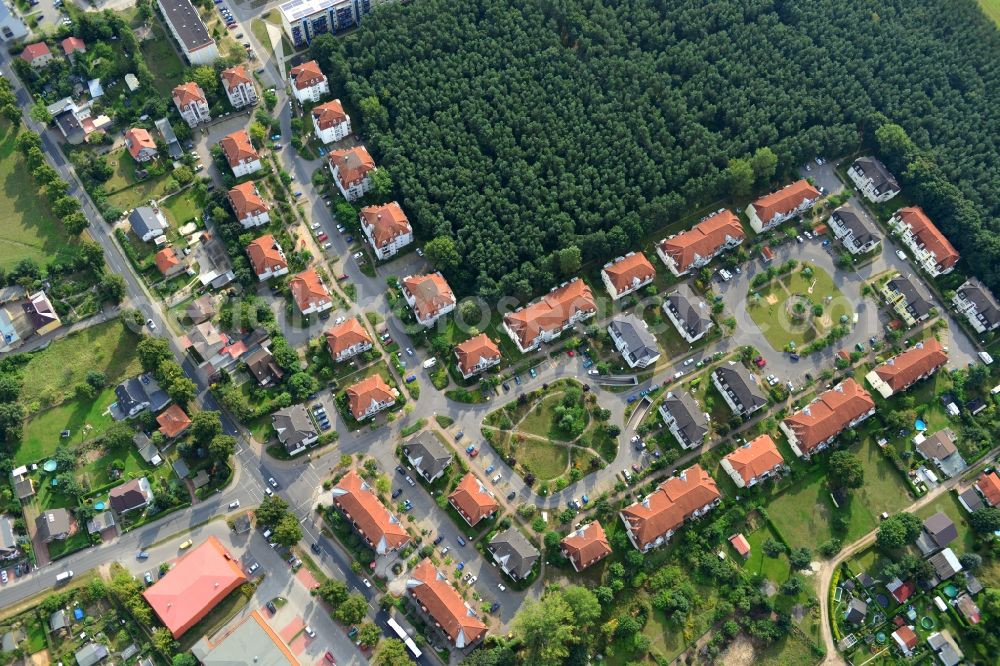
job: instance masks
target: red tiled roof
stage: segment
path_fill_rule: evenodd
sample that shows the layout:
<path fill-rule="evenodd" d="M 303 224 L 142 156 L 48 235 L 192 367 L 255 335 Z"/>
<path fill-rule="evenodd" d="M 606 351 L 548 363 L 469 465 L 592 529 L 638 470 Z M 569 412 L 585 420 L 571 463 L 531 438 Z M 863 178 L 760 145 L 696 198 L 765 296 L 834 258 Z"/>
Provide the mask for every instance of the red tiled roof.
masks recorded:
<path fill-rule="evenodd" d="M 673 259 L 677 266 L 677 272 L 685 272 L 697 257 L 710 257 L 730 238 L 741 240 L 745 238 L 745 233 L 736 215 L 727 209 L 705 219 L 689 230 L 662 242 L 660 248 L 662 252 Z"/>
<path fill-rule="evenodd" d="M 339 99 L 335 99 L 316 106 L 312 109 L 312 114 L 320 130 L 324 130 L 340 124 L 347 120 L 347 116 Z"/>
<path fill-rule="evenodd" d="M 341 324 L 329 330 L 325 333 L 327 345 L 334 358 L 344 351 L 356 345 L 365 343 L 372 344 L 372 341 L 368 333 L 360 323 L 355 318 L 351 317 Z"/>
<path fill-rule="evenodd" d="M 738 448 L 724 457 L 746 483 L 784 463 L 784 461 L 773 440 L 768 434 L 763 434 L 745 445 Z"/>
<path fill-rule="evenodd" d="M 354 384 L 346 390 L 349 408 L 354 418 L 362 418 L 374 402 L 384 402 L 396 399 L 396 394 L 380 375 L 374 374 Z"/>
<path fill-rule="evenodd" d="M 295 87 L 300 90 L 322 83 L 326 78 L 315 60 L 311 60 L 291 68 L 290 75 L 294 80 Z"/>
<path fill-rule="evenodd" d="M 929 338 L 892 358 L 875 368 L 875 373 L 896 392 L 904 390 L 926 374 L 944 365 L 948 359 L 948 355 L 937 340 L 933 338 Z"/>
<path fill-rule="evenodd" d="M 166 438 L 173 438 L 185 431 L 192 424 L 191 420 L 181 407 L 175 404 L 173 404 L 157 416 L 157 421 L 159 425 L 159 430 Z"/>
<path fill-rule="evenodd" d="M 36 42 L 25 47 L 20 56 L 24 60 L 30 64 L 37 58 L 40 57 L 52 54 L 45 42 Z"/>
<path fill-rule="evenodd" d="M 674 476 L 667 480 L 643 500 L 625 508 L 621 513 L 631 526 L 633 534 L 640 547 L 650 544 L 662 535 L 681 526 L 686 518 L 692 515 L 694 511 L 710 504 L 721 497 L 715 482 L 709 474 L 697 464 L 681 472 L 681 476 Z"/>
<path fill-rule="evenodd" d="M 160 272 L 165 276 L 174 268 L 181 263 L 173 247 L 168 246 L 155 254 L 155 263 Z"/>
<path fill-rule="evenodd" d="M 143 128 L 131 128 L 126 131 L 124 136 L 131 156 L 135 159 L 141 150 L 145 148 L 156 150 L 156 143 L 148 131 Z"/>
<path fill-rule="evenodd" d="M 819 395 L 815 400 L 801 410 L 786 418 L 784 422 L 796 435 L 804 453 L 839 433 L 853 420 L 873 409 L 875 404 L 868 392 L 851 377 Z"/>
<path fill-rule="evenodd" d="M 367 174 L 376 168 L 374 161 L 364 146 L 357 146 L 350 148 L 331 152 L 329 158 L 331 164 L 338 169 L 338 176 L 341 184 L 345 189 L 355 183 L 362 181 Z"/>
<path fill-rule="evenodd" d="M 977 486 L 989 504 L 995 507 L 1000 507 L 1000 477 L 996 471 L 989 473 L 984 473 L 977 482 Z"/>
<path fill-rule="evenodd" d="M 170 570 L 154 584 L 143 592 L 143 596 L 163 623 L 171 632 L 174 638 L 178 638 L 194 625 L 231 592 L 247 580 L 239 564 L 216 537 L 212 536 L 180 558 Z"/>
<path fill-rule="evenodd" d="M 449 500 L 470 525 L 474 526 L 485 517 L 493 513 L 498 509 L 499 505 L 494 497 L 485 486 L 473 473 L 469 472 L 461 480 L 454 491 L 449 496 Z"/>
<path fill-rule="evenodd" d="M 238 219 L 241 220 L 251 215 L 255 215 L 269 211 L 269 206 L 262 198 L 259 194 L 253 181 L 250 181 L 236 185 L 228 193 L 228 197 L 231 204 Z"/>
<path fill-rule="evenodd" d="M 908 581 L 902 582 L 895 589 L 891 589 L 887 585 L 887 589 L 897 602 L 898 603 L 903 603 L 916 591 L 916 584 L 912 581 Z M 890 585 L 899 580 L 891 581 Z"/>
<path fill-rule="evenodd" d="M 172 97 L 175 103 L 179 106 L 186 106 L 192 103 L 203 102 L 207 103 L 207 99 L 202 89 L 195 82 L 186 82 L 175 87 L 172 92 Z"/>
<path fill-rule="evenodd" d="M 245 65 L 238 65 L 221 71 L 221 77 L 224 87 L 227 92 L 233 88 L 243 84 L 254 84 L 251 78 L 247 73 Z"/>
<path fill-rule="evenodd" d="M 634 284 L 639 284 L 655 277 L 656 272 L 654 267 L 641 252 L 636 252 L 603 269 L 615 289 L 617 295 L 632 288 Z"/>
<path fill-rule="evenodd" d="M 290 291 L 300 310 L 307 310 L 313 303 L 331 299 L 329 293 L 315 269 L 308 269 L 294 276 L 289 283 Z"/>
<path fill-rule="evenodd" d="M 383 205 L 363 207 L 360 214 L 364 225 L 372 229 L 372 235 L 375 245 L 380 247 L 389 243 L 398 237 L 411 233 L 412 229 L 410 224 L 400 205 L 394 201 Z"/>
<path fill-rule="evenodd" d="M 741 533 L 731 536 L 729 540 L 731 544 L 741 556 L 745 557 L 751 553 L 751 547 L 745 536 Z"/>
<path fill-rule="evenodd" d="M 925 249 L 933 253 L 938 264 L 943 270 L 954 266 L 960 258 L 959 254 L 944 235 L 930 220 L 919 206 L 900 208 L 896 213 L 900 220 L 910 227 L 914 236 L 918 239 Z"/>
<path fill-rule="evenodd" d="M 787 214 L 796 209 L 807 199 L 816 199 L 819 195 L 819 191 L 806 180 L 802 179 L 779 190 L 758 199 L 752 204 L 759 219 L 766 224 L 778 214 Z"/>
<path fill-rule="evenodd" d="M 581 311 L 596 312 L 596 303 L 589 287 L 581 280 L 577 279 L 550 292 L 534 303 L 523 309 L 503 316 L 507 325 L 520 339 L 522 348 L 529 347 L 544 330 L 552 330 L 563 327 L 575 313 Z"/>
<path fill-rule="evenodd" d="M 69 56 L 76 51 L 86 51 L 86 46 L 85 41 L 73 35 L 62 40 L 61 45 L 65 55 Z"/>
<path fill-rule="evenodd" d="M 562 549 L 574 564 L 577 570 L 582 570 L 610 554 L 612 551 L 605 532 L 599 521 L 594 521 L 583 526 L 566 536 L 561 542 Z"/>
<path fill-rule="evenodd" d="M 486 633 L 486 627 L 469 607 L 461 596 L 451 585 L 444 574 L 438 572 L 429 558 L 425 558 L 410 572 L 409 579 L 420 583 L 410 586 L 410 591 L 420 604 L 448 636 L 453 644 L 458 642 L 460 635 L 463 639 L 462 644 L 467 646 L 476 641 Z"/>
<path fill-rule="evenodd" d="M 425 275 L 407 276 L 401 282 L 403 289 L 411 295 L 414 300 L 413 308 L 418 318 L 422 320 L 435 315 L 439 311 L 456 303 L 456 299 L 449 285 L 440 272 Z"/>
<path fill-rule="evenodd" d="M 902 626 L 895 631 L 893 635 L 898 637 L 899 641 L 906 645 L 907 648 L 912 650 L 918 643 L 918 638 L 914 631 L 907 626 Z"/>
<path fill-rule="evenodd" d="M 457 345 L 455 349 L 459 367 L 463 374 L 467 374 L 484 359 L 493 360 L 499 360 L 501 356 L 500 348 L 483 332 L 476 336 Z"/>
<path fill-rule="evenodd" d="M 368 540 L 376 546 L 384 539 L 386 548 L 390 550 L 397 548 L 408 542 L 410 537 L 399 522 L 379 500 L 368 486 L 352 468 L 334 488 L 342 493 L 334 496 L 334 503 L 344 511 Z"/>
<path fill-rule="evenodd" d="M 278 245 L 273 235 L 267 234 L 256 239 L 248 245 L 247 252 L 254 271 L 259 276 L 269 271 L 273 272 L 287 267 L 287 261 L 279 250 Z"/>
<path fill-rule="evenodd" d="M 254 148 L 246 130 L 241 129 L 229 134 L 220 141 L 221 146 L 229 164 L 232 167 L 248 160 L 252 161 L 260 158 L 257 152 Z"/>

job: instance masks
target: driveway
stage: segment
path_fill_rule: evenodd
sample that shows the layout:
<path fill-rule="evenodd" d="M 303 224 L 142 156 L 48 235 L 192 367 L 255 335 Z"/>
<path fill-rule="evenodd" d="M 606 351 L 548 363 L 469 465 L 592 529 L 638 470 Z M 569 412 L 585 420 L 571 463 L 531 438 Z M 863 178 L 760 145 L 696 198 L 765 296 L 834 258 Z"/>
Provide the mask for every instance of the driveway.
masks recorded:
<path fill-rule="evenodd" d="M 816 186 L 823 187 L 827 195 L 832 195 L 837 194 L 844 189 L 844 185 L 837 174 L 835 170 L 836 165 L 827 161 L 822 165 L 817 165 L 814 159 L 809 162 L 798 169 L 799 176 L 803 178 L 810 178 Z"/>

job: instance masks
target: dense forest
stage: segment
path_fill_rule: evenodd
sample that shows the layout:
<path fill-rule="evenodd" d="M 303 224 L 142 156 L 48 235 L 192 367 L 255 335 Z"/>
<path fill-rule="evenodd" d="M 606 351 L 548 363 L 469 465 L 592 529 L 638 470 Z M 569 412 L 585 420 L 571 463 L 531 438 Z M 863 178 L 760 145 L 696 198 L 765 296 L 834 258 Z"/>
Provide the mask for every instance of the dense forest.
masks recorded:
<path fill-rule="evenodd" d="M 874 143 L 874 124 L 897 122 L 942 178 L 952 184 L 979 228 L 952 237 L 972 270 L 1000 265 L 1000 247 L 991 241 L 1000 211 L 1000 37 L 972 0 L 816 0 L 806 3 L 789 0 L 476 0 L 423 0 L 410 4 L 388 4 L 346 40 L 321 40 L 313 50 L 364 124 L 366 139 L 381 166 L 387 167 L 411 220 L 425 238 L 447 237 L 428 249 L 458 290 L 492 296 L 507 292 L 523 298 L 543 290 L 579 266 L 568 247 L 585 261 L 607 259 L 632 247 L 647 232 L 743 189 L 753 155 L 764 146 L 778 156 L 778 176 L 817 154 L 834 156 L 854 149 L 861 140 Z M 768 174 L 755 171 L 754 190 L 767 189 Z"/>

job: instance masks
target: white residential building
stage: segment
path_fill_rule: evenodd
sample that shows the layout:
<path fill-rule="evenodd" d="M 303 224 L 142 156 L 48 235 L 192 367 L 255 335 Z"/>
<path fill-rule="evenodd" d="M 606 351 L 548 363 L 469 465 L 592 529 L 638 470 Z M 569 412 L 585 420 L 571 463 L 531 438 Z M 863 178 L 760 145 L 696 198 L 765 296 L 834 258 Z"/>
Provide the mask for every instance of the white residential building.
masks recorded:
<path fill-rule="evenodd" d="M 253 146 L 246 130 L 241 129 L 229 134 L 220 141 L 221 146 L 230 167 L 235 177 L 239 178 L 259 171 L 262 167 L 259 155 Z"/>
<path fill-rule="evenodd" d="M 315 59 L 292 67 L 289 73 L 291 86 L 293 94 L 300 104 L 304 104 L 308 102 L 318 102 L 324 95 L 329 94 L 329 85 L 327 77 L 323 73 Z"/>
<path fill-rule="evenodd" d="M 239 65 L 221 71 L 221 78 L 223 87 L 233 108 L 238 109 L 248 106 L 252 106 L 258 103 L 257 91 L 252 79 L 244 65 Z"/>
<path fill-rule="evenodd" d="M 335 99 L 313 107 L 311 115 L 316 136 L 325 144 L 342 140 L 351 134 L 351 123 L 350 116 L 345 112 L 339 99 Z"/>
<path fill-rule="evenodd" d="M 209 33 L 208 29 L 190 0 L 157 0 L 157 4 L 165 23 L 188 61 L 192 65 L 205 65 L 213 63 L 220 56 L 215 40 Z"/>
<path fill-rule="evenodd" d="M 191 81 L 177 86 L 172 90 L 172 99 L 181 116 L 187 123 L 191 127 L 211 120 L 207 99 L 201 87 Z"/>
<path fill-rule="evenodd" d="M 378 259 L 383 261 L 395 255 L 400 249 L 413 242 L 413 233 L 411 225 L 401 207 L 396 201 L 387 204 L 362 208 L 360 215 L 360 225 Z"/>
<path fill-rule="evenodd" d="M 877 203 L 883 203 L 893 198 L 900 192 L 900 188 L 895 178 L 879 160 L 873 157 L 867 156 L 856 159 L 847 172 L 849 177 L 868 200 Z"/>
<path fill-rule="evenodd" d="M 354 201 L 362 197 L 371 190 L 372 186 L 370 175 L 376 169 L 374 161 L 364 146 L 359 145 L 348 149 L 332 151 L 329 157 L 329 166 L 334 182 L 345 199 L 349 201 Z"/>

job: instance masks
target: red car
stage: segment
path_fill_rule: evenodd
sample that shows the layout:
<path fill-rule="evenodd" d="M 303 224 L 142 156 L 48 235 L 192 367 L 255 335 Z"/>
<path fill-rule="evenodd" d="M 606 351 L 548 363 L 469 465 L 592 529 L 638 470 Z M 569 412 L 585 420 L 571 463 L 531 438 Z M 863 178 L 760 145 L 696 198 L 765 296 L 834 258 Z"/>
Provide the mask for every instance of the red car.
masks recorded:
<path fill-rule="evenodd" d="M 324 656 L 325 659 L 328 663 L 336 665 L 335 659 L 332 653 L 328 651 L 327 651 Z"/>
<path fill-rule="evenodd" d="M 341 274 L 337 279 L 341 281 L 343 281 L 349 279 L 347 274 Z"/>
<path fill-rule="evenodd" d="M 574 357 L 575 356 L 575 352 L 573 350 L 569 350 L 568 352 L 568 356 L 570 357 Z"/>
<path fill-rule="evenodd" d="M 758 366 L 756 367 L 762 368 L 766 366 L 766 361 L 762 356 L 758 356 L 758 357 L 754 359 L 754 363 Z"/>
<path fill-rule="evenodd" d="M 317 236 L 317 240 L 320 242 L 324 242 L 328 240 L 328 236 L 324 231 Z"/>

